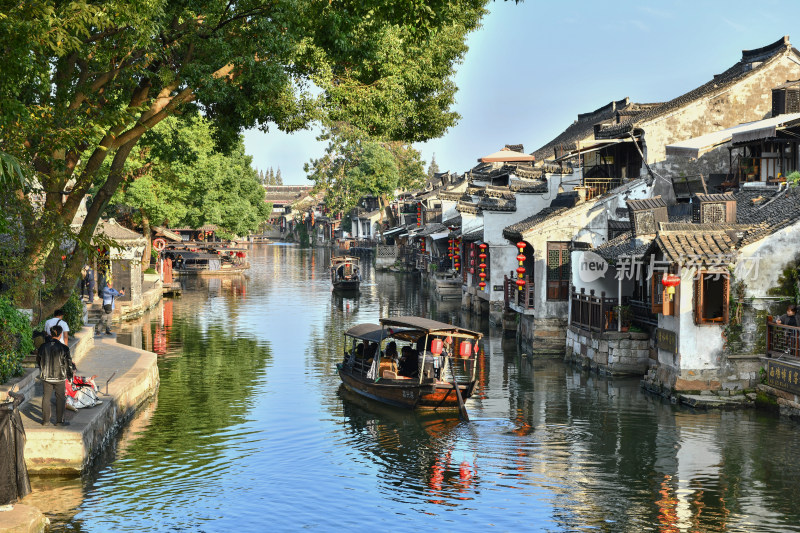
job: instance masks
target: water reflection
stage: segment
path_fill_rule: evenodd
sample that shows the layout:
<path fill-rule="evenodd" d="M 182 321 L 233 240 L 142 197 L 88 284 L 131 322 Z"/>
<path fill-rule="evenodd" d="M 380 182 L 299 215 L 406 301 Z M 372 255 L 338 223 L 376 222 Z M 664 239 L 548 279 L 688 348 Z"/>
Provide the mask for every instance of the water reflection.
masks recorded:
<path fill-rule="evenodd" d="M 481 320 L 461 315 L 459 302 L 438 302 L 417 275 L 376 272 L 364 260 L 362 292 L 349 298 L 332 294 L 327 269 L 330 252 L 286 246 L 255 246 L 250 255 L 252 267 L 247 276 L 228 279 L 186 278 L 182 296 L 164 304 L 127 331 L 126 341 L 158 352 L 161 380 L 158 401 L 140 415 L 96 472 L 82 480 L 33 480 L 51 494 L 54 524 L 74 531 L 143 530 L 262 531 L 267 519 L 271 530 L 284 531 L 308 528 L 322 530 L 438 527 L 445 530 L 490 525 L 497 530 L 590 531 L 799 531 L 800 468 L 795 460 L 798 424 L 754 411 L 697 412 L 642 393 L 637 380 L 600 378 L 553 360 L 538 360 L 520 352 L 515 342 Z M 399 411 L 342 391 L 334 366 L 343 355 L 343 332 L 356 324 L 393 314 L 416 314 L 486 332 L 481 348 L 478 391 L 467 403 L 472 421 Z"/>

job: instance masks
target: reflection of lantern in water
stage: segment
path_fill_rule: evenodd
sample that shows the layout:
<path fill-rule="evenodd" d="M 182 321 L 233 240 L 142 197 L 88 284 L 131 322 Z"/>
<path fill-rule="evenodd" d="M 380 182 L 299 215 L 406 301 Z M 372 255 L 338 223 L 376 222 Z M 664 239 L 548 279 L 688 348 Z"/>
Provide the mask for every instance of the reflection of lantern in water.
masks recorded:
<path fill-rule="evenodd" d="M 518 290 L 522 290 L 525 284 L 524 275 L 526 270 L 523 265 L 525 258 L 523 251 L 527 244 L 521 241 L 516 244 L 519 250 L 519 253 L 517 259 L 519 263 L 519 267 L 516 269 L 518 276 L 516 283 Z"/>

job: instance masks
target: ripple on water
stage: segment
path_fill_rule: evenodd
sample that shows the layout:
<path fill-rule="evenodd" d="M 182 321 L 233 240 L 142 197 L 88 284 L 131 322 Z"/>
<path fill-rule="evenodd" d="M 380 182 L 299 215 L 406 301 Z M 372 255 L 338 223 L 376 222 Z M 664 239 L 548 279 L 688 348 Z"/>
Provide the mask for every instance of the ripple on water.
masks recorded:
<path fill-rule="evenodd" d="M 387 314 L 414 314 L 461 323 L 460 303 L 431 300 L 418 276 L 375 272 L 366 261 L 361 295 L 348 299 L 331 294 L 327 272 L 328 253 L 283 246 L 253 247 L 249 279 L 224 281 L 190 280 L 182 296 L 152 315 L 144 339 L 163 334 L 167 343 L 159 362 L 161 385 L 149 420 L 120 443 L 115 460 L 103 464 L 82 486 L 68 485 L 76 496 L 52 513 L 55 527 L 75 531 L 248 531 L 432 529 L 451 530 L 489 526 L 498 531 L 799 531 L 800 473 L 795 461 L 798 426 L 754 412 L 695 412 L 642 393 L 637 380 L 605 379 L 550 361 L 523 356 L 516 345 L 483 323 L 463 319 L 462 325 L 486 331 L 479 394 L 468 402 L 471 424 L 454 417 L 398 411 L 342 392 L 334 367 L 344 351 L 342 332 L 358 322 L 374 322 Z M 64 496 L 65 488 L 52 487 L 53 495 Z"/>

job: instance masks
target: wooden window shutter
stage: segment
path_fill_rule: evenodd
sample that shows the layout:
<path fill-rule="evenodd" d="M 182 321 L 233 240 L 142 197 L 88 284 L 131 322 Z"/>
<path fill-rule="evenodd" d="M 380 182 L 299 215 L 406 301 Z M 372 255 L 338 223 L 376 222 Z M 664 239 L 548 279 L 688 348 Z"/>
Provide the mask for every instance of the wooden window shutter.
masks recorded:
<path fill-rule="evenodd" d="M 569 298 L 569 285 L 571 277 L 571 269 L 570 252 L 567 243 L 562 243 L 561 252 L 561 271 L 560 288 L 559 299 L 566 300 Z"/>
<path fill-rule="evenodd" d="M 699 324 L 703 323 L 703 282 L 704 274 L 703 272 L 699 272 L 694 282 L 694 320 L 695 324 Z"/>
<path fill-rule="evenodd" d="M 569 285 L 571 276 L 570 267 L 570 260 L 569 243 L 563 242 L 548 242 L 546 262 L 547 268 L 547 300 L 566 300 L 569 296 Z"/>
<path fill-rule="evenodd" d="M 660 291 L 661 283 L 661 273 L 657 272 L 652 272 L 650 279 L 651 288 L 650 292 L 651 308 L 651 313 L 656 314 L 662 313 L 663 309 L 662 305 L 658 296 Z"/>
<path fill-rule="evenodd" d="M 729 321 L 729 311 L 730 289 L 730 281 L 729 277 L 726 273 L 723 277 L 724 281 L 723 286 L 723 292 L 722 296 L 723 304 L 723 323 L 728 325 Z"/>

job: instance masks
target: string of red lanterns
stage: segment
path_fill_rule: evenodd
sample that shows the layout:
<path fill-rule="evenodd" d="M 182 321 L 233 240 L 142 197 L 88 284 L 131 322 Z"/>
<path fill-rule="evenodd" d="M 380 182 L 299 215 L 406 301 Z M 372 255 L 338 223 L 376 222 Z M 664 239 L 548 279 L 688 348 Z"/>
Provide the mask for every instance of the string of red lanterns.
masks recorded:
<path fill-rule="evenodd" d="M 516 245 L 519 251 L 517 258 L 519 265 L 516 271 L 518 274 L 518 278 L 516 281 L 516 285 L 518 286 L 518 290 L 522 290 L 525 285 L 524 275 L 526 271 L 523 265 L 525 258 L 523 251 L 526 246 L 525 242 L 520 241 Z"/>
<path fill-rule="evenodd" d="M 461 243 L 459 237 L 454 240 L 453 256 L 454 268 L 458 271 L 460 268 L 460 245 Z"/>
<path fill-rule="evenodd" d="M 487 244 L 483 243 L 479 245 L 480 251 L 478 256 L 480 261 L 479 265 L 480 271 L 478 275 L 480 279 L 479 285 L 480 289 L 485 291 L 486 284 L 485 280 L 487 276 L 485 270 L 487 266 L 485 261 L 487 257 L 486 250 Z"/>
<path fill-rule="evenodd" d="M 422 204 L 421 202 L 417 204 L 417 225 L 419 228 L 422 224 Z"/>

